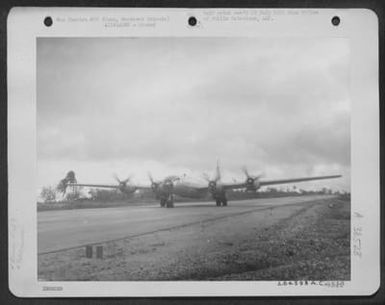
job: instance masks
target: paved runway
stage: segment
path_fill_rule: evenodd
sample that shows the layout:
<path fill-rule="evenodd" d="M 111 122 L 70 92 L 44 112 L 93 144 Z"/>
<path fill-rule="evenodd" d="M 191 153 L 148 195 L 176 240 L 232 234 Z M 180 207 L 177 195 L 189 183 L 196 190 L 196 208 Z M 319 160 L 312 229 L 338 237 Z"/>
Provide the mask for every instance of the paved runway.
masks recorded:
<path fill-rule="evenodd" d="M 84 209 L 62 210 L 38 212 L 38 250 L 39 254 L 95 243 L 128 237 L 141 235 L 177 227 L 224 217 L 229 217 L 262 209 L 287 205 L 301 204 L 319 199 L 330 198 L 334 196 L 319 195 L 319 196 L 290 197 L 236 201 L 230 201 L 228 207 L 216 207 L 214 202 L 180 203 L 176 203 L 174 209 L 161 208 L 157 205 L 132 206 L 111 208 Z"/>

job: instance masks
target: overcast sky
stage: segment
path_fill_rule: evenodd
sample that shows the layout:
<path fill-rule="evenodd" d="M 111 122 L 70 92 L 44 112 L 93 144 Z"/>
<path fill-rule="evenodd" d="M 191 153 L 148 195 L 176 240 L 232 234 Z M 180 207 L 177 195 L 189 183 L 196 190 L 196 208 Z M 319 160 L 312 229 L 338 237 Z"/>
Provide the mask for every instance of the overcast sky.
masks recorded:
<path fill-rule="evenodd" d="M 37 44 L 37 117 L 38 185 L 56 185 L 68 170 L 75 170 L 79 182 L 113 183 L 112 173 L 116 173 L 123 178 L 132 172 L 137 182 L 147 182 L 147 171 L 151 170 L 156 178 L 183 173 L 198 177 L 204 172 L 212 173 L 219 157 L 225 181 L 244 179 L 239 167 L 247 165 L 251 173 L 263 172 L 268 179 L 329 174 L 344 174 L 344 179 L 298 184 L 302 188 L 325 186 L 350 191 L 350 104 L 348 88 L 349 66 L 349 44 L 345 39 L 329 39 L 203 38 L 39 38 Z"/>

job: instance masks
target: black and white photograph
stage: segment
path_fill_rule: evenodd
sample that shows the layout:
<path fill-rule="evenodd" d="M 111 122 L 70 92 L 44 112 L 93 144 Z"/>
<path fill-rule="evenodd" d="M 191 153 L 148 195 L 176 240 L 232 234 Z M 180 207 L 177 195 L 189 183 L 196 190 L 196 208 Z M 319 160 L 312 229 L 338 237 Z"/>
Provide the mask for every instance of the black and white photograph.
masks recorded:
<path fill-rule="evenodd" d="M 17 296 L 70 297 L 258 296 L 371 295 L 379 288 L 379 143 L 377 18 L 370 10 L 298 9 L 80 9 L 71 8 L 39 9 L 20 8 L 12 11 L 8 19 L 9 89 L 8 113 L 9 177 L 9 289 Z"/>
<path fill-rule="evenodd" d="M 349 47 L 345 39 L 174 38 L 38 38 L 37 43 L 37 76 L 38 274 L 40 280 L 90 281 L 191 280 L 350 280 L 350 103 L 348 87 Z"/>

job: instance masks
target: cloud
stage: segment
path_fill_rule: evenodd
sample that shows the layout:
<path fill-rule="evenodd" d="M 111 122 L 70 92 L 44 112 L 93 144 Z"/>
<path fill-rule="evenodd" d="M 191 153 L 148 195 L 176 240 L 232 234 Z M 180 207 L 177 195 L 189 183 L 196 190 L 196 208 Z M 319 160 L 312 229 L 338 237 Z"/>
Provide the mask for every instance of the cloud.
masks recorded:
<path fill-rule="evenodd" d="M 350 103 L 348 91 L 349 55 L 348 42 L 343 39 L 316 39 L 208 38 L 144 38 L 138 39 L 86 38 L 39 38 L 37 50 L 37 98 L 38 160 L 44 174 L 42 180 L 52 179 L 53 171 L 61 170 L 60 164 L 76 164 L 82 168 L 103 164 L 103 172 L 109 171 L 108 164 L 124 164 L 135 169 L 137 164 L 149 164 L 165 171 L 185 170 L 200 172 L 214 167 L 218 157 L 232 176 L 237 174 L 241 165 L 246 164 L 263 169 L 269 173 L 289 177 L 294 174 L 319 173 L 330 171 L 350 171 Z M 90 169 L 90 180 L 97 174 Z M 345 180 L 345 187 L 349 188 L 349 181 Z M 144 171 L 139 165 L 136 171 Z"/>

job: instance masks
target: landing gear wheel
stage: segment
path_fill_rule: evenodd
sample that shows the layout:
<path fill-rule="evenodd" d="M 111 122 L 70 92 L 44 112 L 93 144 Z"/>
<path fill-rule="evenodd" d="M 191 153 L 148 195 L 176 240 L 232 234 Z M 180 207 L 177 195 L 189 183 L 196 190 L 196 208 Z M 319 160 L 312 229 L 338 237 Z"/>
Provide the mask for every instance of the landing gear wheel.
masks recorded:
<path fill-rule="evenodd" d="M 217 199 L 216 202 L 216 206 L 219 207 L 221 206 L 221 201 Z"/>
<path fill-rule="evenodd" d="M 174 206 L 174 202 L 172 194 L 168 199 L 166 203 L 166 207 L 169 208 L 173 208 Z"/>
<path fill-rule="evenodd" d="M 165 199 L 161 199 L 160 202 L 160 207 L 164 207 L 166 204 L 166 200 Z"/>

